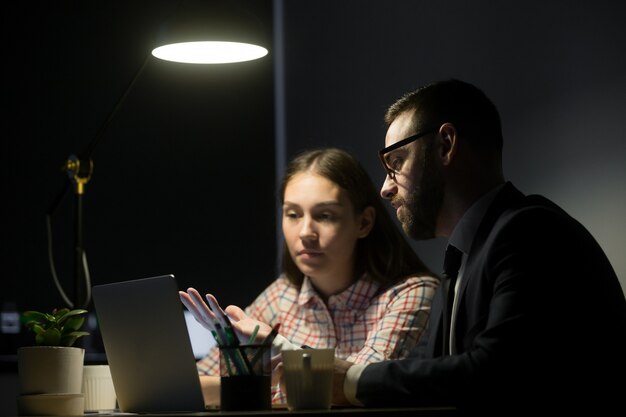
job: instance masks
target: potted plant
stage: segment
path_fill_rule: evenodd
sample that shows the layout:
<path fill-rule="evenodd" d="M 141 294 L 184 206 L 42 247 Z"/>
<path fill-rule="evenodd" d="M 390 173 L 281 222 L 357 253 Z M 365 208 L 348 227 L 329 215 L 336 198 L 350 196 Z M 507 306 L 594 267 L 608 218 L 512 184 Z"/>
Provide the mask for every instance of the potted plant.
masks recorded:
<path fill-rule="evenodd" d="M 82 378 L 85 352 L 83 348 L 73 346 L 77 339 L 90 333 L 80 330 L 84 323 L 87 310 L 62 308 L 55 309 L 50 313 L 35 311 L 27 311 L 23 313 L 25 327 L 35 333 L 35 345 L 18 348 L 18 369 L 21 394 L 80 394 L 82 389 Z"/>
<path fill-rule="evenodd" d="M 69 310 L 67 307 L 62 309 L 54 309 L 51 314 L 35 311 L 27 311 L 23 313 L 24 322 L 26 327 L 34 332 L 36 345 L 41 346 L 64 346 L 69 347 L 73 346 L 77 339 L 90 333 L 80 330 L 83 325 L 85 320 L 84 315 L 88 310 L 80 309 Z"/>

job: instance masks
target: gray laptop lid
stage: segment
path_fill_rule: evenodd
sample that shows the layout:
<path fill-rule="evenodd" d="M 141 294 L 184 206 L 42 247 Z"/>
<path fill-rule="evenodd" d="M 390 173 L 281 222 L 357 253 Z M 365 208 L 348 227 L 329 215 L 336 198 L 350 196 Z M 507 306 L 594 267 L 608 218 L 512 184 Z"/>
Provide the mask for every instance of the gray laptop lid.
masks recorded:
<path fill-rule="evenodd" d="M 173 274 L 95 286 L 92 290 L 93 300 L 116 393 L 121 412 L 140 412 L 201 411 L 205 409 L 196 363 L 184 318 L 183 307 L 178 295 L 178 288 Z"/>

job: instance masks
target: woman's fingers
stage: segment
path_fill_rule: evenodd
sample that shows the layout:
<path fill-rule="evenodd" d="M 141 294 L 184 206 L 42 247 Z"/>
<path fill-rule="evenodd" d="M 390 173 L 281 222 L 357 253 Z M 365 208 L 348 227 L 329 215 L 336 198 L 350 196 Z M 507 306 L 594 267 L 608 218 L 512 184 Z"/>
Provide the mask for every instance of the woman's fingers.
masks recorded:
<path fill-rule="evenodd" d="M 231 318 L 232 324 L 237 331 L 238 334 L 241 335 L 240 340 L 244 343 L 250 343 L 250 337 L 254 334 L 254 343 L 262 343 L 271 331 L 271 327 L 267 324 L 249 317 L 240 307 L 233 305 L 229 305 L 225 310 L 229 318 Z"/>
<path fill-rule="evenodd" d="M 199 302 L 194 293 L 198 292 L 194 289 L 189 287 L 188 292 L 179 291 L 179 297 L 184 306 L 189 310 L 194 317 L 201 325 L 209 330 L 215 330 L 213 314 L 210 311 L 200 296 Z"/>
<path fill-rule="evenodd" d="M 216 298 L 212 294 L 206 293 L 206 299 L 209 305 L 210 310 L 217 319 L 222 326 L 225 327 L 229 326 L 231 324 L 227 320 L 225 312 L 221 308 Z"/>
<path fill-rule="evenodd" d="M 227 328 L 232 326 L 234 333 L 240 343 L 251 343 L 252 335 L 254 335 L 254 341 L 259 344 L 265 339 L 272 329 L 269 325 L 251 318 L 240 307 L 233 305 L 229 305 L 224 311 L 220 306 L 215 296 L 209 293 L 205 294 L 205 298 L 195 289 L 190 287 L 186 291 L 179 291 L 179 295 L 182 302 L 198 322 L 206 328 L 215 333 L 216 337 L 224 338 L 223 342 L 227 342 L 229 338 Z"/>
<path fill-rule="evenodd" d="M 281 359 L 280 355 L 276 355 L 271 358 L 271 362 L 272 372 L 271 381 L 272 385 L 281 385 L 281 391 L 284 384 L 283 380 L 284 376 L 282 359 Z"/>
<path fill-rule="evenodd" d="M 234 321 L 239 321 L 245 319 L 249 318 L 248 317 L 244 311 L 240 307 L 233 305 L 228 305 L 230 306 L 226 307 L 225 311 L 230 318 L 236 320 Z"/>
<path fill-rule="evenodd" d="M 198 291 L 193 288 L 189 288 L 188 293 L 193 300 L 197 310 L 199 314 L 205 321 L 209 322 L 211 326 L 215 329 L 216 316 L 210 309 L 207 305 L 203 298 Z"/>

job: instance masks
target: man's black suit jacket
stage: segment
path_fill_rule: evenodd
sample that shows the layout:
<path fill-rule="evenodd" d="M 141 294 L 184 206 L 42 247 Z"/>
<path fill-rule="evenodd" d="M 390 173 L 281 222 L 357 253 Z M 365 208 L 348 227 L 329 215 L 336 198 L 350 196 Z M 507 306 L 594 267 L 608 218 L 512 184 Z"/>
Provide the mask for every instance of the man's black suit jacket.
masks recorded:
<path fill-rule="evenodd" d="M 452 405 L 461 409 L 510 411 L 535 410 L 540 406 L 558 410 L 591 406 L 603 408 L 615 400 L 622 408 L 626 402 L 624 385 L 626 352 L 626 300 L 615 273 L 603 251 L 588 231 L 579 223 L 554 204 L 541 196 L 525 196 L 508 182 L 498 194 L 488 210 L 475 236 L 457 296 L 458 307 L 455 326 L 456 354 L 442 357 L 441 313 L 442 291 L 438 290 L 433 303 L 428 330 L 409 358 L 395 361 L 385 361 L 367 366 L 358 381 L 357 398 L 367 406 Z"/>

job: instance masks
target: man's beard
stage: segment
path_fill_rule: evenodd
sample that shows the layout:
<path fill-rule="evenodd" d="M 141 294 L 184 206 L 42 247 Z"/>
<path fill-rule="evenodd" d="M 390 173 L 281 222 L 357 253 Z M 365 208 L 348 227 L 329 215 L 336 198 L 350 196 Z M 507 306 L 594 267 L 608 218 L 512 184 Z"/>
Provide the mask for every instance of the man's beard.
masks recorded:
<path fill-rule="evenodd" d="M 403 229 L 408 236 L 416 240 L 421 240 L 430 239 L 436 237 L 436 230 L 437 218 L 443 201 L 444 181 L 443 176 L 431 157 L 430 147 L 424 150 L 425 157 L 423 161 L 423 166 L 420 178 L 413 186 L 408 195 L 402 202 L 404 208 L 399 219 L 402 224 Z"/>

